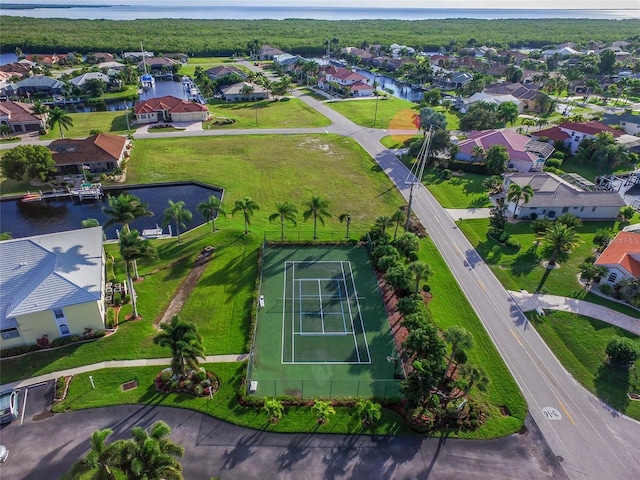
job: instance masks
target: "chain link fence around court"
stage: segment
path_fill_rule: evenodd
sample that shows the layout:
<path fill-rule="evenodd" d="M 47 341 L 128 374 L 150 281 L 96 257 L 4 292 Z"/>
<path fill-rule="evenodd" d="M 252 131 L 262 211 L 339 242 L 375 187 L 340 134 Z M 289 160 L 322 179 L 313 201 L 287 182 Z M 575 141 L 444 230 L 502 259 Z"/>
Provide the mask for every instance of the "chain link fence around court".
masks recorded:
<path fill-rule="evenodd" d="M 262 397 L 292 397 L 301 399 L 320 398 L 338 399 L 342 398 L 375 397 L 382 400 L 386 400 L 400 397 L 401 380 L 341 380 L 329 379 L 325 380 L 311 379 L 286 379 L 282 380 L 259 380 L 256 394 Z"/>
<path fill-rule="evenodd" d="M 346 229 L 338 230 L 326 230 L 319 227 L 317 233 L 318 239 L 313 239 L 313 231 L 302 230 L 302 232 L 292 228 L 289 229 L 285 228 L 285 236 L 284 240 L 281 239 L 281 230 L 265 230 L 263 235 L 266 242 L 279 242 L 283 241 L 285 243 L 290 242 L 316 242 L 320 244 L 324 242 L 339 242 L 356 241 L 360 239 L 360 238 L 351 232 L 349 238 L 346 237 Z"/>

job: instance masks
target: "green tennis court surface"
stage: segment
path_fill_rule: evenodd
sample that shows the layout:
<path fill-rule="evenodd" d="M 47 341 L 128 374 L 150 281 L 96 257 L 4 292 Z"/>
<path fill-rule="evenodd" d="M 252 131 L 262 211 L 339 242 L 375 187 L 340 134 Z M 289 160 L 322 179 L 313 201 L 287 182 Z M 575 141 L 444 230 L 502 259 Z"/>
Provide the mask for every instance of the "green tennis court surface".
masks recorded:
<path fill-rule="evenodd" d="M 258 396 L 338 397 L 359 396 L 379 396 L 386 397 L 398 395 L 398 381 L 394 379 L 396 354 L 384 306 L 366 250 L 362 247 L 340 246 L 312 247 L 266 247 L 263 265 L 261 294 L 265 305 L 258 311 L 255 345 L 251 358 L 249 378 Z"/>

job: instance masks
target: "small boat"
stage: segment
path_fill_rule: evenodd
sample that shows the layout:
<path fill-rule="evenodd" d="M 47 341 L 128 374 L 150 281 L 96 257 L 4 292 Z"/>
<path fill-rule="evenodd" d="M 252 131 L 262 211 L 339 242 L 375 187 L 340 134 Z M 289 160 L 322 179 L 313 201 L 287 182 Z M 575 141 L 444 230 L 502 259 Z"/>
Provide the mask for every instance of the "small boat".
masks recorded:
<path fill-rule="evenodd" d="M 146 229 L 143 230 L 141 236 L 144 238 L 158 238 L 162 236 L 163 234 L 163 230 L 156 223 L 156 228 Z"/>
<path fill-rule="evenodd" d="M 41 200 L 41 195 L 37 193 L 33 193 L 27 192 L 29 193 L 25 194 L 21 200 L 23 202 L 30 202 L 37 201 Z"/>

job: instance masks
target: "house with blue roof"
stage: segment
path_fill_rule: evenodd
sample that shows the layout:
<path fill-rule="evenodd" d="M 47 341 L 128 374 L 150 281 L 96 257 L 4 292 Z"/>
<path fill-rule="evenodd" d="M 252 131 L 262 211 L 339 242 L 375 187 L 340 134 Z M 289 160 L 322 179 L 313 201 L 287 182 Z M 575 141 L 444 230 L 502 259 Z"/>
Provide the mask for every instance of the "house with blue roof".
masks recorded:
<path fill-rule="evenodd" d="M 59 95 L 63 95 L 66 91 L 68 87 L 64 82 L 47 76 L 40 75 L 38 76 L 29 77 L 9 86 L 13 91 L 13 93 L 19 96 L 42 95 L 50 96 Z"/>
<path fill-rule="evenodd" d="M 0 242 L 0 342 L 0 349 L 36 344 L 38 339 L 46 335 L 49 341 L 65 336 L 82 335 L 90 328 L 93 332 L 105 330 L 105 259 L 103 249 L 103 233 L 101 227 L 90 228 L 9 240 Z"/>

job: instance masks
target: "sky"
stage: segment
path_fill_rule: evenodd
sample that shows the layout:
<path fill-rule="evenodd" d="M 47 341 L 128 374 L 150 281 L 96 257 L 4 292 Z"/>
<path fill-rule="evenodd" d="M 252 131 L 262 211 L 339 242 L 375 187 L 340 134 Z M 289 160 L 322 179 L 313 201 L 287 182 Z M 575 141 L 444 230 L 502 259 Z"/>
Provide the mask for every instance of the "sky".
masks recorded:
<path fill-rule="evenodd" d="M 430 0 L 303 0 L 183 0 L 183 4 L 198 5 L 250 6 L 291 6 L 328 7 L 399 8 L 467 8 L 480 9 L 489 8 L 512 9 L 595 9 L 619 10 L 628 9 L 640 9 L 640 0 L 538 0 L 533 4 L 519 0 L 448 0 L 445 5 L 440 1 Z M 29 4 L 62 4 L 103 5 L 112 4 L 161 5 L 165 0 L 21 0 L 2 0 L 6 3 Z"/>

